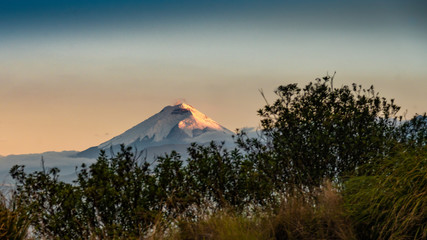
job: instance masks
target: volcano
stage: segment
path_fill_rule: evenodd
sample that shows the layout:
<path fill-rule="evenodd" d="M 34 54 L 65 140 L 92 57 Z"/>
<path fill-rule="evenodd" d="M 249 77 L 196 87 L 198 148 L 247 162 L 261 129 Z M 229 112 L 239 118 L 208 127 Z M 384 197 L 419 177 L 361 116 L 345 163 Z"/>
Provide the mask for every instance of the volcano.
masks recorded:
<path fill-rule="evenodd" d="M 95 158 L 99 155 L 100 150 L 106 150 L 106 152 L 117 152 L 120 148 L 121 143 L 131 147 L 136 151 L 145 151 L 146 156 L 150 157 L 167 153 L 174 150 L 184 155 L 191 142 L 195 142 L 199 144 L 205 144 L 214 141 L 222 141 L 232 145 L 232 137 L 233 132 L 229 130 L 188 104 L 182 103 L 177 105 L 165 107 L 158 113 L 149 118 L 119 135 L 97 146 L 88 149 L 77 154 L 77 157 Z"/>

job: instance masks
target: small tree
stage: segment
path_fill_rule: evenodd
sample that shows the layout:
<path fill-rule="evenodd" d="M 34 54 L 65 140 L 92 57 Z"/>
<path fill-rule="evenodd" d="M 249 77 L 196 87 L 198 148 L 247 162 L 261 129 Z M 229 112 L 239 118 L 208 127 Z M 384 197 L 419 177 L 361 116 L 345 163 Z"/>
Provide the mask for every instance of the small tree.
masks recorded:
<path fill-rule="evenodd" d="M 146 162 L 140 163 L 129 147 L 122 145 L 120 152 L 108 158 L 104 151 L 102 151 L 96 162 L 88 168 L 84 165 L 78 176 L 78 180 L 75 182 L 81 191 L 83 204 L 82 211 L 87 218 L 87 223 L 95 234 L 111 238 L 130 238 L 139 236 L 152 225 L 156 214 L 159 209 L 154 193 L 155 189 L 153 188 L 155 180 Z"/>
<path fill-rule="evenodd" d="M 168 224 L 183 218 L 190 221 L 196 221 L 215 211 L 228 210 L 249 214 L 261 208 L 274 210 L 281 201 L 289 206 L 290 200 L 297 199 L 315 209 L 321 206 L 322 200 L 319 196 L 325 179 L 331 179 L 342 186 L 351 201 L 361 203 L 351 208 L 359 228 L 371 227 L 374 231 L 365 236 L 396 236 L 384 230 L 392 225 L 403 234 L 425 238 L 425 203 L 425 173 L 427 133 L 427 118 L 425 114 L 403 122 L 397 116 L 399 109 L 392 100 L 388 101 L 375 92 L 373 87 L 366 89 L 356 85 L 334 88 L 329 85 L 332 77 L 325 77 L 300 88 L 295 84 L 279 87 L 276 91 L 278 98 L 272 105 L 268 104 L 257 112 L 261 117 L 261 138 L 249 138 L 243 133 L 237 133 L 237 149 L 226 150 L 223 143 L 211 143 L 207 145 L 192 144 L 188 149 L 189 158 L 185 161 L 175 152 L 157 157 L 155 166 L 142 161 L 123 145 L 118 153 L 108 156 L 102 151 L 95 163 L 89 166 L 82 165 L 77 178 L 72 184 L 59 181 L 59 169 L 53 168 L 28 174 L 24 172 L 24 166 L 14 166 L 10 172 L 16 183 L 17 206 L 28 218 L 38 237 L 57 239 L 84 239 L 99 238 L 112 239 L 137 238 L 154 232 L 159 223 Z M 393 201 L 396 197 L 402 206 L 396 209 Z M 346 176 L 363 176 L 346 182 Z M 396 213 L 398 217 L 395 222 L 389 221 Z M 404 218 L 402 214 L 412 215 L 416 218 Z M 368 223 L 363 222 L 368 215 L 372 217 Z M 404 195 L 396 195 L 395 189 Z M 387 211 L 376 211 L 380 208 Z"/>
<path fill-rule="evenodd" d="M 156 194 L 155 179 L 147 163 L 140 163 L 129 148 L 122 146 L 120 152 L 110 157 L 102 151 L 96 162 L 88 167 L 83 165 L 74 184 L 66 183 L 59 180 L 59 169 L 53 168 L 28 174 L 24 172 L 24 166 L 14 166 L 10 172 L 12 176 L 16 181 L 16 187 L 15 194 L 18 206 L 30 216 L 31 224 L 34 228 L 37 237 L 53 239 L 90 239 L 94 237 L 100 237 L 108 239 L 125 238 L 135 238 L 144 234 L 153 224 L 154 220 L 161 208 L 158 203 L 158 198 Z"/>
<path fill-rule="evenodd" d="M 27 175 L 24 171 L 24 166 L 15 165 L 10 171 L 11 175 L 16 181 L 16 189 L 14 194 L 17 206 L 21 211 L 25 212 L 29 219 L 30 223 L 34 228 L 36 236 L 52 238 L 52 239 L 61 238 L 75 239 L 76 238 L 87 238 L 89 232 L 86 224 L 87 218 L 81 214 L 80 208 L 82 205 L 80 192 L 78 188 L 70 184 L 58 180 L 59 169 L 55 168 L 48 170 L 38 171 Z"/>
<path fill-rule="evenodd" d="M 265 140 L 248 142 L 240 139 L 240 144 L 248 149 L 248 144 L 252 146 L 258 144 L 257 151 L 269 157 L 260 158 L 269 162 L 261 164 L 272 177 L 276 186 L 286 183 L 286 188 L 294 185 L 306 187 L 319 186 L 326 177 L 338 181 L 347 174 L 358 174 L 360 165 L 365 164 L 387 154 L 396 140 L 396 127 L 399 120 L 396 115 L 400 108 L 394 104 L 394 100 L 388 101 L 375 92 L 372 85 L 368 90 L 354 84 L 350 87 L 332 88 L 329 84 L 332 78 L 328 76 L 317 80 L 300 89 L 295 83 L 279 87 L 275 92 L 279 98 L 272 104 L 268 104 L 257 112 L 261 117 L 262 135 Z"/>

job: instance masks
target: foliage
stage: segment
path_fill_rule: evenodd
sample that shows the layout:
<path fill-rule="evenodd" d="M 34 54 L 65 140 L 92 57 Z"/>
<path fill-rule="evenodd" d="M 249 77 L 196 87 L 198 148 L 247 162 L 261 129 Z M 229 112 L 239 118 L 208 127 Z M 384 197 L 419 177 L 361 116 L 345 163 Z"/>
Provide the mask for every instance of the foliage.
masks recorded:
<path fill-rule="evenodd" d="M 256 166 L 251 160 L 245 159 L 241 152 L 237 149 L 230 151 L 224 148 L 223 144 L 217 144 L 213 142 L 209 145 L 205 146 L 194 144 L 188 149 L 190 157 L 187 160 L 188 165 L 186 165 L 189 187 L 196 195 L 198 198 L 207 200 L 210 203 L 214 203 L 220 208 L 228 206 L 239 207 L 243 207 L 249 203 L 256 204 L 260 204 L 269 198 L 272 188 L 265 183 L 259 176 Z"/>
<path fill-rule="evenodd" d="M 272 104 L 268 104 L 257 112 L 261 115 L 262 132 L 268 153 L 271 157 L 266 159 L 266 167 L 274 166 L 275 172 L 269 173 L 274 175 L 276 184 L 286 183 L 288 187 L 295 185 L 309 188 L 319 186 L 325 178 L 337 180 L 349 174 L 357 173 L 358 167 L 386 154 L 396 139 L 395 134 L 398 119 L 396 115 L 400 108 L 394 104 L 394 100 L 388 101 L 377 94 L 372 87 L 365 89 L 355 84 L 351 87 L 331 88 L 329 84 L 331 77 L 323 77 L 301 89 L 295 83 L 279 87 L 275 92 L 279 98 Z"/>
<path fill-rule="evenodd" d="M 38 235 L 55 239 L 88 239 L 95 235 L 109 238 L 138 236 L 149 227 L 155 217 L 156 198 L 150 191 L 154 191 L 153 185 L 147 184 L 154 179 L 149 173 L 148 165 L 139 165 L 130 150 L 122 147 L 122 151 L 115 156 L 107 158 L 105 152 L 101 153 L 96 163 L 87 168 L 84 164 L 74 184 L 65 183 L 58 180 L 59 169 L 54 168 L 47 171 L 45 170 L 28 174 L 24 173 L 24 166 L 16 166 L 11 169 L 11 176 L 17 180 L 16 195 L 20 197 L 18 204 L 24 208 L 32 217 L 31 223 Z"/>
<path fill-rule="evenodd" d="M 162 210 L 167 217 L 174 218 L 184 213 L 191 214 L 187 210 L 193 203 L 199 201 L 194 194 L 196 194 L 188 188 L 188 175 L 186 170 L 183 166 L 183 162 L 179 154 L 175 152 L 164 156 L 160 156 L 156 159 L 158 163 L 154 170 L 154 181 L 152 187 L 156 191 L 158 210 Z"/>
<path fill-rule="evenodd" d="M 354 177 L 349 179 L 345 184 L 344 195 L 347 202 L 347 207 L 355 220 L 360 239 L 427 239 L 427 149 L 425 145 L 416 149 L 409 149 L 406 147 L 397 149 L 394 155 L 383 160 L 377 167 L 375 175 Z"/>
<path fill-rule="evenodd" d="M 398 131 L 399 129 L 400 142 L 406 145 L 407 146 L 416 147 L 414 148 L 419 147 L 426 146 L 427 144 L 427 116 L 425 112 L 423 115 L 419 115 L 414 117 L 408 121 L 404 121 L 400 127 L 399 125 Z"/>
<path fill-rule="evenodd" d="M 295 83 L 279 87 L 276 92 L 278 98 L 272 105 L 268 104 L 258 112 L 261 117 L 260 138 L 250 138 L 243 132 L 238 132 L 235 140 L 237 145 L 236 149 L 226 149 L 223 143 L 212 143 L 204 145 L 192 144 L 188 150 L 188 158 L 184 159 L 176 152 L 157 157 L 154 164 L 149 164 L 129 147 L 122 146 L 120 151 L 109 156 L 102 151 L 94 164 L 76 169 L 77 178 L 72 184 L 59 181 L 59 169 L 55 168 L 25 174 L 24 166 L 14 166 L 10 172 L 16 183 L 16 208 L 28 218 L 37 237 L 53 239 L 136 239 L 142 236 L 161 236 L 161 231 L 168 235 L 178 228 L 177 238 L 192 239 L 230 238 L 234 237 L 270 239 L 354 239 L 353 221 L 347 217 L 339 192 L 324 182 L 329 178 L 339 189 L 343 188 L 346 205 L 352 216 L 358 233 L 362 230 L 369 231 L 364 235 L 359 234 L 362 239 L 412 237 L 426 237 L 425 223 L 426 168 L 427 118 L 425 114 L 403 122 L 397 115 L 399 108 L 394 101 L 379 97 L 374 88 L 364 89 L 360 86 L 334 88 L 328 84 L 334 79 L 326 77 L 308 85 L 301 89 Z"/>
<path fill-rule="evenodd" d="M 15 192 L 18 207 L 26 211 L 31 217 L 31 224 L 37 233 L 43 236 L 54 238 L 55 236 L 60 237 L 65 235 L 73 237 L 80 236 L 80 232 L 85 233 L 85 222 L 76 211 L 75 206 L 82 205 L 76 188 L 69 184 L 64 183 L 58 180 L 59 169 L 55 168 L 45 171 L 35 172 L 27 175 L 24 171 L 24 166 L 14 166 L 11 170 L 11 176 L 17 180 L 17 188 Z"/>
<path fill-rule="evenodd" d="M 129 238 L 138 236 L 144 232 L 153 222 L 158 211 L 152 183 L 154 179 L 148 167 L 147 163 L 139 164 L 138 160 L 131 151 L 131 148 L 126 148 L 122 146 L 121 151 L 109 159 L 103 151 L 99 156 L 97 162 L 88 168 L 84 166 L 78 175 L 78 179 L 75 183 L 82 195 L 81 201 L 85 203 L 82 206 L 82 213 L 87 219 L 86 223 L 95 233 L 107 237 L 111 237 Z"/>

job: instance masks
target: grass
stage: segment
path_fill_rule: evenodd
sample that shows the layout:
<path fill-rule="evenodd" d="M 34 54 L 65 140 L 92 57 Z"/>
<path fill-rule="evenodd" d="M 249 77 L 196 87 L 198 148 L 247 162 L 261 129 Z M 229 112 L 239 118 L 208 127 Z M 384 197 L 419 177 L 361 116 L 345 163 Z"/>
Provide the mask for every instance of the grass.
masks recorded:
<path fill-rule="evenodd" d="M 27 216 L 21 211 L 15 208 L 13 196 L 9 200 L 4 194 L 0 193 L 0 239 L 16 240 L 27 239 L 28 232 L 29 226 L 29 220 Z"/>
<path fill-rule="evenodd" d="M 237 215 L 224 212 L 220 212 L 204 220 L 196 222 L 183 222 L 179 223 L 179 229 L 177 233 L 170 238 L 173 239 L 211 239 L 216 239 L 220 240 L 231 239 L 246 239 L 248 240 L 265 239 L 264 229 L 261 228 L 261 224 L 257 223 L 256 219 L 252 219 Z"/>
<path fill-rule="evenodd" d="M 427 239 L 427 146 L 416 150 L 407 149 L 401 150 L 394 156 L 386 159 L 381 163 L 376 171 L 375 175 L 355 177 L 346 182 L 344 194 L 346 201 L 346 206 L 355 222 L 357 231 L 360 239 Z"/>
<path fill-rule="evenodd" d="M 341 195 L 332 186 L 331 182 L 326 182 L 323 186 L 309 196 L 292 196 L 284 200 L 278 212 L 273 217 L 271 222 L 273 229 L 275 239 L 355 239 L 355 236 L 350 219 L 346 215 Z"/>
<path fill-rule="evenodd" d="M 197 222 L 187 221 L 182 221 L 178 223 L 178 230 L 169 238 L 182 240 L 215 239 L 225 240 L 230 239 L 323 239 L 356 239 L 351 223 L 345 213 L 343 201 L 339 193 L 334 189 L 330 183 L 326 183 L 325 185 L 309 197 L 293 196 L 284 197 L 280 206 L 268 212 L 256 212 L 249 216 L 237 213 L 230 209 L 212 214 Z"/>

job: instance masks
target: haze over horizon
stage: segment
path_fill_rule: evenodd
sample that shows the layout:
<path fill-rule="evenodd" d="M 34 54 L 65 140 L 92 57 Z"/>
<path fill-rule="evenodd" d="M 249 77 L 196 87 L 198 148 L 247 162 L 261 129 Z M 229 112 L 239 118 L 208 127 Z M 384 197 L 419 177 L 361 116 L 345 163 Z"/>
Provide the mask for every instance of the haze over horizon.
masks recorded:
<path fill-rule="evenodd" d="M 335 85 L 339 86 L 355 82 L 367 87 L 373 84 L 383 97 L 396 98 L 396 103 L 402 107 L 402 114 L 407 110 L 407 117 L 427 111 L 427 28 L 427 3 L 423 1 L 332 1 L 199 1 L 191 0 L 177 1 L 95 0 L 89 1 L 77 0 L 2 0 L 0 4 L 0 143 L 0 155 L 38 153 L 47 151 L 82 150 L 99 144 L 125 131 L 179 100 L 184 100 L 228 129 L 258 126 L 259 120 L 255 112 L 265 104 L 257 89 L 263 89 L 268 99 L 275 100 L 273 90 L 280 85 L 296 83 L 302 86 L 318 77 L 336 71 Z"/>

